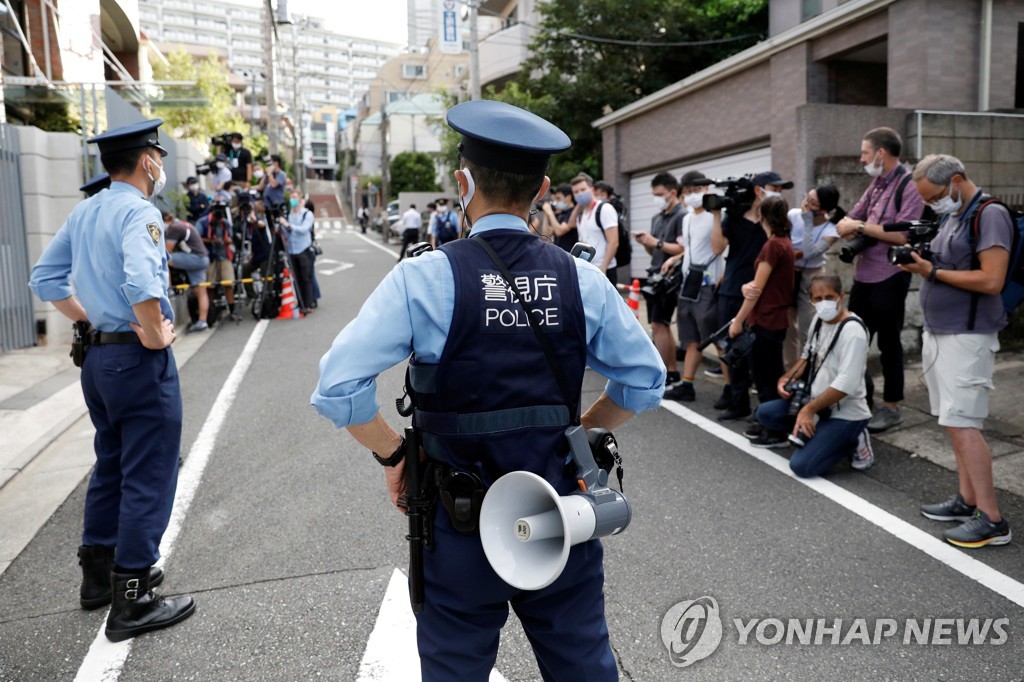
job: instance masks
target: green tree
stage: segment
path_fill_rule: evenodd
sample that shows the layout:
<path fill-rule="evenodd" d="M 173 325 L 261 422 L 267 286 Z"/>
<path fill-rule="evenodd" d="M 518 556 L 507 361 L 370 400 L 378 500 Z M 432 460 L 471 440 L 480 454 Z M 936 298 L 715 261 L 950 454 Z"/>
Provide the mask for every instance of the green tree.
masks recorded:
<path fill-rule="evenodd" d="M 436 167 L 433 159 L 429 154 L 422 152 L 401 152 L 391 159 L 390 170 L 390 189 L 393 196 L 397 196 L 400 191 L 439 191 L 436 179 Z"/>
<path fill-rule="evenodd" d="M 164 86 L 163 97 L 166 103 L 161 105 L 158 115 L 165 120 L 165 126 L 174 131 L 177 136 L 207 145 L 210 137 L 228 132 L 249 130 L 249 126 L 235 106 L 235 92 L 228 83 L 228 70 L 215 54 L 198 63 L 180 47 L 167 54 L 168 64 L 158 63 L 154 65 L 154 76 L 156 80 L 194 82 L 195 86 Z M 245 144 L 256 155 L 268 146 L 265 134 L 252 135 L 250 131 Z M 205 105 L 199 106 L 186 102 L 199 96 L 205 101 Z"/>
<path fill-rule="evenodd" d="M 538 4 L 542 16 L 541 27 L 530 46 L 530 55 L 520 72 L 517 90 L 510 94 L 514 103 L 524 102 L 567 132 L 573 142 L 572 149 L 556 158 L 550 176 L 563 181 L 580 170 L 601 176 L 601 133 L 590 125 L 594 120 L 690 75 L 756 43 L 767 31 L 767 0 L 562 0 Z M 682 47 L 668 45 L 735 38 L 749 36 L 735 41 Z M 597 42 L 591 36 L 620 42 Z"/>

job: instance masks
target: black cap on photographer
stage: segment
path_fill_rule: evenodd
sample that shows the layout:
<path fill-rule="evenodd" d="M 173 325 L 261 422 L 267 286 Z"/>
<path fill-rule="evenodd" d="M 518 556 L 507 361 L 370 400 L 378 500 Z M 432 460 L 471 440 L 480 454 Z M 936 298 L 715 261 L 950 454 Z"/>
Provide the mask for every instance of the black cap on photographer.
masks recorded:
<path fill-rule="evenodd" d="M 791 181 L 784 181 L 781 175 L 773 171 L 767 171 L 755 175 L 751 182 L 756 186 L 764 187 L 767 185 L 777 186 L 781 189 L 791 189 L 795 184 Z"/>

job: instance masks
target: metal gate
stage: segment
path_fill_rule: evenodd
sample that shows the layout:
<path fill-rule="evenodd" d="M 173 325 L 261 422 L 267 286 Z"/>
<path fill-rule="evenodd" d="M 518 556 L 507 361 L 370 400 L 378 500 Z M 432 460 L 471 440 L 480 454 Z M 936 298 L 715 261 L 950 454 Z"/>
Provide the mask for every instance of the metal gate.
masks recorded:
<path fill-rule="evenodd" d="M 27 284 L 29 279 L 29 263 L 22 191 L 18 136 L 12 125 L 0 123 L 0 352 L 31 346 L 35 343 L 32 296 Z"/>

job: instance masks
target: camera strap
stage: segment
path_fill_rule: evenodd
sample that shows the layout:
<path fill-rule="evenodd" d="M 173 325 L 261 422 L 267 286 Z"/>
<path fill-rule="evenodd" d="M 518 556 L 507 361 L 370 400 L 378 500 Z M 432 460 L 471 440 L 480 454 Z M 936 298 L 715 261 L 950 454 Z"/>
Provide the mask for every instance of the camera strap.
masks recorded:
<path fill-rule="evenodd" d="M 470 239 L 481 246 L 498 268 L 516 300 L 524 310 L 528 321 L 539 343 L 569 409 L 571 423 L 577 426 L 580 422 L 580 404 L 579 395 L 571 392 L 563 374 L 560 370 L 550 340 L 541 330 L 530 308 L 517 288 L 506 264 L 488 242 L 478 235 Z"/>
<path fill-rule="evenodd" d="M 831 352 L 837 344 L 843 329 L 849 322 L 857 322 L 867 333 L 867 328 L 861 319 L 851 313 L 851 316 L 839 323 L 838 327 L 833 335 L 825 352 L 821 357 L 820 364 L 817 359 L 820 347 L 817 343 L 823 322 L 820 317 L 816 322 L 812 337 L 816 342 L 813 354 L 809 354 L 808 365 L 806 372 L 808 388 L 809 390 L 818 372 Z"/>

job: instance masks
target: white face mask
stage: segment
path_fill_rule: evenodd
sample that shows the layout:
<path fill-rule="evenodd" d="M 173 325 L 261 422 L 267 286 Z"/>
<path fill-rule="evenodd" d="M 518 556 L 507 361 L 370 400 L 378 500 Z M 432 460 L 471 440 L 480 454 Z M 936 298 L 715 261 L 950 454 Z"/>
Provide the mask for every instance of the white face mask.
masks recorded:
<path fill-rule="evenodd" d="M 261 179 L 265 173 L 261 170 L 256 170 L 254 171 L 253 172 L 253 177 L 257 179 Z"/>
<path fill-rule="evenodd" d="M 441 215 L 447 214 L 448 210 L 449 210 L 447 206 L 440 206 L 437 208 L 437 212 Z"/>
<path fill-rule="evenodd" d="M 223 169 L 225 165 L 223 162 L 216 162 L 216 164 L 215 164 L 217 169 Z"/>
<path fill-rule="evenodd" d="M 948 194 L 937 201 L 927 203 L 928 206 L 939 215 L 943 215 L 957 212 L 962 207 L 962 196 L 954 201 L 952 198 L 952 184 L 950 184 Z"/>
<path fill-rule="evenodd" d="M 835 300 L 823 300 L 814 303 L 816 313 L 821 320 L 827 323 L 836 319 L 839 315 L 839 303 Z"/>
<path fill-rule="evenodd" d="M 242 146 L 242 142 L 232 142 L 231 147 L 235 150 L 240 150 Z"/>
<path fill-rule="evenodd" d="M 191 184 L 189 185 L 188 186 L 188 190 L 192 192 L 194 192 L 198 191 L 200 185 L 196 184 Z"/>
<path fill-rule="evenodd" d="M 668 200 L 664 196 L 654 195 L 653 198 L 653 203 L 656 210 L 660 212 L 664 210 L 668 204 Z"/>
<path fill-rule="evenodd" d="M 687 206 L 692 209 L 696 209 L 702 206 L 704 194 L 699 192 L 697 193 L 684 194 L 684 201 Z"/>
<path fill-rule="evenodd" d="M 762 201 L 772 197 L 780 197 L 782 196 L 780 192 L 768 190 L 765 188 L 763 188 L 763 192 Z"/>
<path fill-rule="evenodd" d="M 877 152 L 872 162 L 864 166 L 864 171 L 873 178 L 881 176 L 883 172 L 883 164 L 879 162 Z"/>
<path fill-rule="evenodd" d="M 159 166 L 159 174 L 157 178 L 154 178 L 149 170 L 147 170 L 147 176 L 154 184 L 154 188 L 150 196 L 150 198 L 157 196 L 166 185 L 167 179 L 163 166 Z M 146 157 L 150 159 L 150 164 L 152 167 L 153 162 L 152 157 Z"/>

